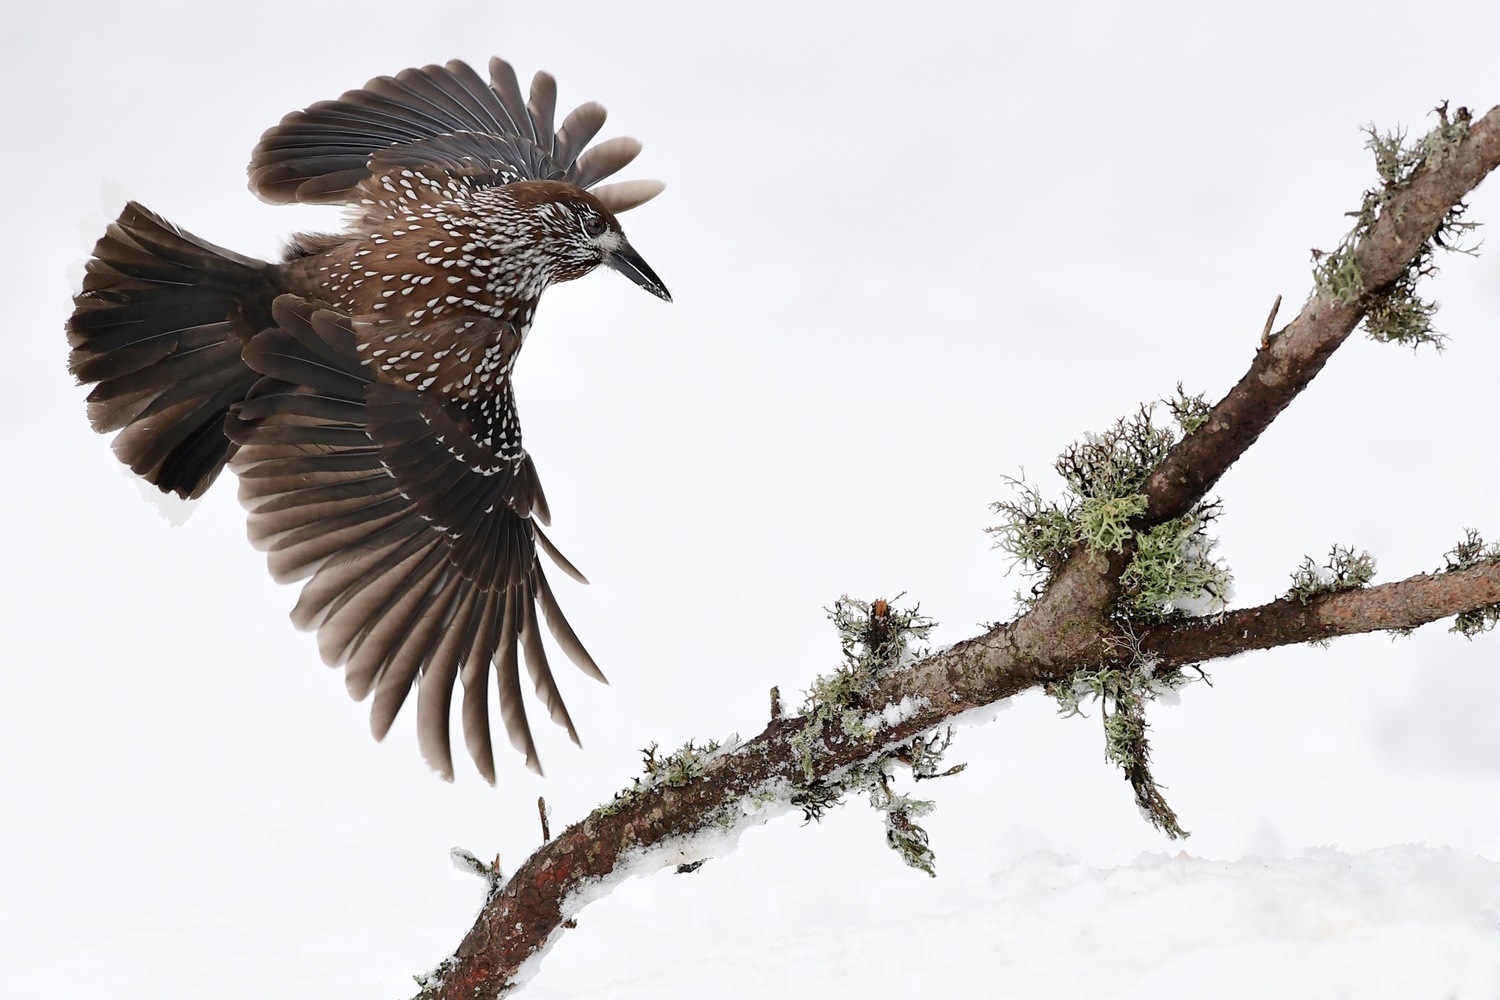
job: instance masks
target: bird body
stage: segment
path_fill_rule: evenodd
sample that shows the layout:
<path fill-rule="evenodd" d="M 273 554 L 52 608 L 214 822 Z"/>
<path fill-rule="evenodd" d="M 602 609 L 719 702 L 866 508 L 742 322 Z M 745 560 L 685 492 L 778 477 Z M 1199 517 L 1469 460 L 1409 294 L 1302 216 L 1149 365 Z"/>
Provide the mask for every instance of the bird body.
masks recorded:
<path fill-rule="evenodd" d="M 551 284 L 580 277 L 592 271 L 600 260 L 573 237 L 580 225 L 597 226 L 594 236 L 610 251 L 619 248 L 618 226 L 609 210 L 596 198 L 570 184 L 556 181 L 526 181 L 475 189 L 454 180 L 430 179 L 420 171 L 405 169 L 367 181 L 366 206 L 354 236 L 288 262 L 287 269 L 298 284 L 315 286 L 323 300 L 358 316 L 385 313 L 380 319 L 418 329 L 433 325 L 442 315 L 476 314 L 528 328 L 540 293 Z"/>
<path fill-rule="evenodd" d="M 463 62 L 408 70 L 289 116 L 262 137 L 250 164 L 251 189 L 268 201 L 343 202 L 351 208 L 348 232 L 294 237 L 282 262 L 259 261 L 213 246 L 131 202 L 97 245 L 69 324 L 72 370 L 92 390 L 88 410 L 97 431 L 117 431 L 116 455 L 163 491 L 198 497 L 227 465 L 238 474 L 252 542 L 266 550 L 274 578 L 307 581 L 292 616 L 298 626 L 316 630 L 323 659 L 344 666 L 349 690 L 358 699 L 373 693 L 372 729 L 382 737 L 412 689 L 418 692 L 418 739 L 429 764 L 451 778 L 448 721 L 452 692 L 462 684 L 465 743 L 483 776 L 494 781 L 487 706 L 491 670 L 510 741 L 538 766 L 518 683 L 522 659 L 547 710 L 577 739 L 550 670 L 538 625 L 544 617 L 556 642 L 587 674 L 604 678 L 561 613 L 536 555 L 542 549 L 565 573 L 583 579 L 539 529 L 550 517 L 533 462 L 523 447 L 511 376 L 544 289 L 608 265 L 665 300 L 670 295 L 622 234 L 617 215 L 660 192 L 655 181 L 597 185 L 635 157 L 640 144 L 621 138 L 584 150 L 605 120 L 602 107 L 584 104 L 552 132 L 556 84 L 539 73 L 524 104 L 510 66 L 494 59 L 488 85 Z"/>

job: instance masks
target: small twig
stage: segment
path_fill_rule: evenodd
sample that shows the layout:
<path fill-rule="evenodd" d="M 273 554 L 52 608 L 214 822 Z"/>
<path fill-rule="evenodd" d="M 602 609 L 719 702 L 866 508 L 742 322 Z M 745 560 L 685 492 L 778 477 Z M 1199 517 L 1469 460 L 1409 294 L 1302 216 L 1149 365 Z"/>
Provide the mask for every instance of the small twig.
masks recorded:
<path fill-rule="evenodd" d="M 471 852 L 461 847 L 453 847 L 450 851 L 450 859 L 457 869 L 473 874 L 485 880 L 492 895 L 497 892 L 506 884 L 501 865 L 500 855 L 496 855 L 492 863 L 486 864 Z"/>
<path fill-rule="evenodd" d="M 541 825 L 542 837 L 542 842 L 545 844 L 551 840 L 549 821 L 549 811 L 546 805 L 544 797 L 539 796 L 537 805 Z"/>
<path fill-rule="evenodd" d="M 782 716 L 782 708 L 780 700 L 779 686 L 773 686 L 770 690 L 770 718 L 772 722 L 778 721 Z"/>
<path fill-rule="evenodd" d="M 1264 325 L 1260 340 L 1260 349 L 1264 350 L 1270 343 L 1270 335 L 1282 301 L 1282 296 L 1278 293 Z"/>

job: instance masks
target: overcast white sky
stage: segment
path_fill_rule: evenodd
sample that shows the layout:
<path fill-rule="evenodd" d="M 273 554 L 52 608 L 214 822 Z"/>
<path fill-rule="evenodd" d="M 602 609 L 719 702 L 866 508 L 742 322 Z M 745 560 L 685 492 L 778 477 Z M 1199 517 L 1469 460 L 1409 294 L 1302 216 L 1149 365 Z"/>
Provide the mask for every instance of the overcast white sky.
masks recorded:
<path fill-rule="evenodd" d="M 1359 125 L 1424 127 L 1441 99 L 1485 110 L 1500 100 L 1500 7 L 1474 3 L 1200 4 L 776 4 L 336 4 L 26 5 L 4 19 L 1 273 L 7 307 L 0 574 L 0 964 L 18 997 L 397 996 L 458 942 L 480 900 L 481 884 L 448 867 L 453 844 L 513 867 L 536 845 L 535 798 L 546 794 L 560 827 L 630 782 L 644 745 L 759 731 L 772 683 L 792 693 L 837 661 L 823 609 L 842 593 L 919 601 L 949 643 L 1007 616 L 1020 581 L 982 535 L 1006 474 L 1042 477 L 1067 442 L 1183 382 L 1216 398 L 1244 371 L 1274 296 L 1291 316 L 1309 289 L 1308 248 L 1335 245 L 1373 172 Z M 498 789 L 464 770 L 450 787 L 425 771 L 407 718 L 378 746 L 338 677 L 285 619 L 296 592 L 271 583 L 226 476 L 183 528 L 159 520 L 87 425 L 61 330 L 89 247 L 127 195 L 223 246 L 269 258 L 290 231 L 334 225 L 332 213 L 260 205 L 244 186 L 249 149 L 285 113 L 414 64 L 494 55 L 557 75 L 564 106 L 596 98 L 646 150 L 628 175 L 666 180 L 663 197 L 624 218 L 628 234 L 677 299 L 667 306 L 607 272 L 547 293 L 518 374 L 519 408 L 555 517 L 551 536 L 593 583 L 558 582 L 558 599 L 613 684 L 560 677 L 586 750 L 540 721 L 545 780 L 505 758 Z M 940 878 L 912 873 L 885 849 L 878 817 L 854 802 L 815 828 L 782 818 L 694 876 L 636 881 L 586 913 L 533 983 L 534 995 L 676 996 L 673 963 L 732 941 L 736 987 L 753 996 L 806 936 L 836 934 L 843 914 L 891 913 L 889 927 L 824 966 L 941 952 L 945 924 L 925 916 L 983 903 L 957 893 L 1046 851 L 1102 868 L 1170 847 L 1136 815 L 1127 786 L 1103 760 L 1098 718 L 1061 720 L 1035 695 L 954 743 L 967 773 L 929 787 Z M 1500 862 L 1500 636 L 1469 643 L 1435 626 L 1401 642 L 1378 636 L 1238 658 L 1152 716 L 1157 772 L 1203 859 L 1289 858 L 1319 844 L 1356 852 L 1415 840 Z M 1499 538 L 1500 254 L 1442 260 L 1444 354 L 1353 341 L 1223 482 L 1222 548 L 1244 604 L 1274 598 L 1300 559 L 1339 542 L 1372 551 L 1385 581 L 1435 567 L 1467 526 Z M 1157 935 L 1202 918 L 1190 905 L 1145 913 L 1121 904 L 1119 934 Z M 1064 908 L 1050 955 L 1063 967 L 1102 932 Z M 1026 996 L 1114 996 L 1101 985 L 1038 981 Z M 1207 957 L 1197 986 L 1224 994 L 1238 967 Z M 1500 223 L 1495 180 L 1472 199 L 1472 219 Z M 829 977 L 821 996 L 863 996 L 870 979 Z M 1005 974 L 975 958 L 975 977 L 996 984 Z"/>

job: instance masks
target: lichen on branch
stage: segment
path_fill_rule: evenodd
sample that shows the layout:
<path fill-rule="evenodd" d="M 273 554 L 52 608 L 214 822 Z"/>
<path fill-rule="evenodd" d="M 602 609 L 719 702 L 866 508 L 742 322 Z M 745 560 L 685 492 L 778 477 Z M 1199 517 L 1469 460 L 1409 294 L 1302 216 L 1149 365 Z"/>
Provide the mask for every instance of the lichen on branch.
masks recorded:
<path fill-rule="evenodd" d="M 1147 405 L 1100 433 L 1089 434 L 1063 452 L 1054 466 L 1066 486 L 1062 501 L 1048 500 L 1035 485 L 1008 477 L 1013 496 L 991 504 L 1003 521 L 987 530 L 1020 571 L 1035 580 L 1030 596 L 1017 596 L 1023 607 L 1029 607 L 1080 544 L 1095 553 L 1123 553 L 1128 546 L 1131 554 L 1120 577 L 1122 592 L 1113 615 L 1136 624 L 1163 620 L 1181 612 L 1204 613 L 1224 607 L 1233 582 L 1228 569 L 1211 554 L 1217 543 L 1206 529 L 1220 514 L 1218 501 L 1200 500 L 1185 515 L 1142 530 L 1137 525 L 1148 504 L 1142 486 L 1183 434 L 1196 430 L 1207 418 L 1208 407 L 1201 396 L 1186 395 L 1179 384 L 1175 397 L 1165 402 L 1178 426 L 1176 430 L 1155 424 L 1155 405 Z"/>
<path fill-rule="evenodd" d="M 736 733 L 723 743 L 710 739 L 700 748 L 692 738 L 676 751 L 658 755 L 659 745 L 653 742 L 642 750 L 644 775 L 633 778 L 631 787 L 617 792 L 610 803 L 600 807 L 600 815 L 610 816 L 639 802 L 647 793 L 660 788 L 680 788 L 705 775 L 709 764 L 723 755 L 738 748 L 740 741 Z"/>
<path fill-rule="evenodd" d="M 1335 544 L 1331 550 L 1328 562 L 1320 565 L 1307 555 L 1291 576 L 1292 584 L 1285 596 L 1304 605 L 1318 595 L 1357 589 L 1368 585 L 1374 578 L 1376 567 L 1375 561 L 1368 551 L 1355 552 L 1351 547 Z"/>
<path fill-rule="evenodd" d="M 1486 544 L 1481 535 L 1473 529 L 1466 529 L 1465 538 L 1445 554 L 1445 566 L 1443 572 L 1455 572 L 1472 569 L 1484 565 L 1500 565 L 1500 543 Z M 1458 613 L 1450 630 L 1471 639 L 1500 625 L 1500 602 L 1487 604 Z"/>
<path fill-rule="evenodd" d="M 843 672 L 813 686 L 808 703 L 818 725 L 774 712 L 764 732 L 730 751 L 689 745 L 674 754 L 648 753 L 648 772 L 613 810 L 598 810 L 545 843 L 492 894 L 453 957 L 422 984 L 424 1000 L 499 996 L 513 988 L 583 905 L 626 870 L 636 874 L 706 853 L 695 841 L 721 823 L 763 822 L 772 810 L 752 814 L 759 804 L 784 806 L 792 795 L 814 816 L 861 782 L 885 817 L 887 838 L 911 864 L 930 871 L 930 844 L 917 822 L 928 805 L 889 786 L 898 764 L 918 778 L 940 776 L 943 721 L 1040 685 L 1077 703 L 1090 698 L 1105 700 L 1106 755 L 1124 769 L 1144 810 L 1166 830 L 1177 825 L 1151 777 L 1142 705 L 1187 679 L 1181 673 L 1211 659 L 1338 635 L 1409 628 L 1459 614 L 1459 630 L 1471 635 L 1500 621 L 1500 552 L 1473 533 L 1451 551 L 1445 569 L 1394 583 L 1321 593 L 1305 603 L 1282 598 L 1261 606 L 1194 617 L 1139 579 L 1128 587 L 1119 583 L 1132 561 L 1178 554 L 1210 518 L 1203 497 L 1317 375 L 1374 301 L 1366 285 L 1391 285 L 1429 243 L 1444 246 L 1463 198 L 1500 163 L 1500 108 L 1462 129 L 1440 135 L 1374 214 L 1351 251 L 1360 286 L 1356 301 L 1339 305 L 1315 294 L 1293 323 L 1265 340 L 1239 383 L 1211 408 L 1182 394 L 1172 411 L 1185 434 L 1160 461 L 1156 435 L 1148 433 L 1102 451 L 1090 440 L 1071 466 L 1081 488 L 1055 503 L 1024 483 L 1019 498 L 997 505 L 1006 522 L 995 534 L 1039 584 L 1021 617 L 919 659 L 866 629 L 875 656 L 861 643 L 858 625 L 875 617 L 876 605 L 847 604 L 845 624 L 856 627 Z M 1144 539 L 1148 529 L 1192 513 L 1191 530 L 1153 549 Z M 885 664 L 873 688 L 863 667 L 850 668 L 849 657 Z M 1126 515 L 1141 494 L 1149 499 L 1145 514 Z M 1202 548 L 1183 557 L 1188 564 L 1212 561 Z M 1156 465 L 1143 480 L 1144 454 Z"/>
<path fill-rule="evenodd" d="M 839 634 L 843 662 L 833 673 L 816 678 L 809 690 L 802 710 L 803 727 L 790 741 L 802 760 L 803 781 L 795 786 L 791 802 L 802 810 L 807 821 L 814 821 L 852 792 L 867 792 L 871 806 L 885 817 L 887 843 L 909 865 L 935 877 L 935 857 L 926 832 L 916 821 L 931 812 L 935 803 L 897 792 L 892 779 L 897 765 L 905 766 L 917 781 L 958 773 L 964 765 L 940 770 L 943 756 L 951 741 L 951 730 L 942 735 L 919 734 L 882 749 L 831 777 L 814 778 L 814 751 L 831 740 L 857 739 L 879 746 L 881 731 L 904 720 L 914 710 L 926 707 L 925 699 L 904 699 L 900 704 L 880 706 L 871 703 L 879 683 L 929 651 L 914 644 L 926 640 L 935 623 L 914 608 L 898 609 L 885 600 L 866 602 L 843 596 L 828 613 Z"/>
<path fill-rule="evenodd" d="M 1106 614 L 1121 638 L 1109 643 L 1109 657 L 1079 667 L 1045 686 L 1065 715 L 1081 714 L 1084 700 L 1097 700 L 1105 728 L 1105 757 L 1122 769 L 1146 818 L 1171 838 L 1187 836 L 1161 794 L 1150 769 L 1145 706 L 1190 680 L 1180 669 L 1158 672 L 1129 639 L 1137 630 L 1186 616 L 1223 610 L 1233 585 L 1229 570 L 1211 554 L 1217 542 L 1206 530 L 1220 512 L 1218 501 L 1201 499 L 1184 515 L 1142 529 L 1140 519 L 1148 507 L 1143 485 L 1182 436 L 1198 429 L 1208 418 L 1209 408 L 1202 396 L 1186 394 L 1179 384 L 1175 397 L 1165 402 L 1178 428 L 1157 426 L 1154 406 L 1144 406 L 1103 432 L 1088 435 L 1061 454 L 1055 467 L 1067 488 L 1062 502 L 1047 500 L 1035 486 L 1013 479 L 1014 495 L 992 506 L 1004 519 L 989 531 L 1025 574 L 1038 579 L 1032 595 L 1044 593 L 1056 572 L 1081 544 L 1093 553 L 1128 554 L 1119 578 L 1119 596 Z"/>
<path fill-rule="evenodd" d="M 1396 196 L 1409 189 L 1419 170 L 1437 168 L 1453 156 L 1470 129 L 1471 114 L 1461 106 L 1450 117 L 1447 102 L 1434 109 L 1440 123 L 1415 142 L 1408 144 L 1403 130 L 1383 132 L 1370 125 L 1366 127 L 1366 146 L 1374 155 L 1379 184 L 1365 192 L 1359 210 L 1348 213 L 1356 222 L 1333 252 L 1313 251 L 1315 291 L 1339 306 L 1363 302 L 1365 329 L 1372 339 L 1418 347 L 1427 343 L 1441 350 L 1447 338 L 1431 325 L 1439 305 L 1416 294 L 1420 280 L 1436 273 L 1435 254 L 1438 249 L 1469 254 L 1477 253 L 1477 246 L 1465 245 L 1464 241 L 1478 226 L 1462 219 L 1467 206 L 1461 200 L 1454 203 L 1393 281 L 1381 288 L 1368 288 L 1355 252 L 1383 212 L 1389 211 Z"/>

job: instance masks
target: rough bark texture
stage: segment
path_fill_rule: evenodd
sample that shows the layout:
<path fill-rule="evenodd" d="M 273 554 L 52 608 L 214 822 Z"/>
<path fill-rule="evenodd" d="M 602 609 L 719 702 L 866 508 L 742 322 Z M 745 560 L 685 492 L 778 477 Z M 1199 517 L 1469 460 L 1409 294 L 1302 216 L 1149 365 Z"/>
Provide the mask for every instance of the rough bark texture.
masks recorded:
<path fill-rule="evenodd" d="M 622 862 L 653 846 L 665 851 L 706 828 L 744 821 L 744 805 L 827 780 L 966 711 L 996 702 L 1091 664 L 1117 660 L 1124 645 L 1109 616 L 1129 553 L 1106 557 L 1078 549 L 1026 615 L 883 678 L 862 705 L 874 711 L 908 697 L 922 707 L 870 739 L 828 722 L 809 748 L 804 717 L 780 717 L 751 741 L 708 762 L 701 773 L 676 786 L 644 790 L 618 805 L 599 809 L 543 846 L 491 894 L 468 936 L 421 993 L 424 1000 L 497 997 L 509 991 L 522 965 L 572 922 L 569 899 L 616 872 Z M 1367 292 L 1346 306 L 1317 296 L 1255 356 L 1246 375 L 1212 410 L 1206 422 L 1172 449 L 1146 482 L 1148 505 L 1137 526 L 1155 525 L 1187 512 L 1308 384 L 1359 323 L 1370 297 L 1393 283 L 1454 206 L 1500 162 L 1500 108 L 1473 122 L 1466 139 L 1440 164 L 1419 169 L 1354 249 Z M 1149 630 L 1136 637 L 1141 652 L 1165 666 L 1183 666 L 1244 651 L 1382 629 L 1410 628 L 1500 601 L 1500 565 L 1491 563 L 1358 590 L 1318 595 L 1304 604 L 1292 599 Z"/>
<path fill-rule="evenodd" d="M 1249 651 L 1374 631 L 1409 629 L 1485 605 L 1500 604 L 1500 565 L 1489 563 L 1468 569 L 1420 575 L 1403 581 L 1316 596 L 1305 603 L 1287 597 L 1255 608 L 1243 609 L 1147 631 L 1139 638 L 1142 653 L 1155 659 L 1161 667 L 1177 667 Z"/>
<path fill-rule="evenodd" d="M 1176 445 L 1145 485 L 1149 504 L 1142 523 L 1147 526 L 1161 523 L 1187 512 L 1310 382 L 1358 324 L 1371 297 L 1388 288 L 1448 214 L 1500 161 L 1500 109 L 1494 109 L 1473 123 L 1464 142 L 1439 167 L 1419 170 L 1406 189 L 1398 194 L 1355 249 L 1355 260 L 1364 278 L 1365 294 L 1353 304 L 1339 305 L 1315 295 L 1292 322 L 1273 336 L 1267 348 L 1258 352 L 1245 376 L 1213 409 L 1205 426 Z"/>

